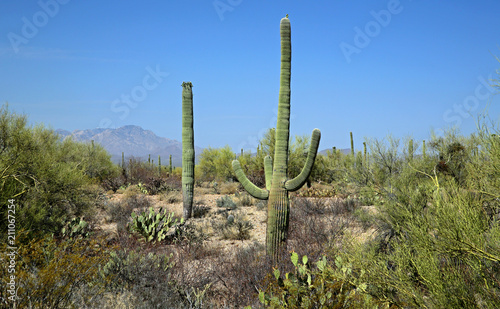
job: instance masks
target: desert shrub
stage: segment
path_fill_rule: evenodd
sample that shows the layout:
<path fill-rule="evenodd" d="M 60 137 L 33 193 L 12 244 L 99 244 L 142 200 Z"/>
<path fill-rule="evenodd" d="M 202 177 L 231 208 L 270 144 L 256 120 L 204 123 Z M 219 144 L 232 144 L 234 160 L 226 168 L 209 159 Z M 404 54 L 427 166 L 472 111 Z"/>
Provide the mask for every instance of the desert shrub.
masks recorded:
<path fill-rule="evenodd" d="M 131 215 L 134 209 L 140 210 L 144 210 L 150 208 L 151 204 L 149 200 L 146 196 L 142 195 L 134 194 L 136 195 L 131 195 L 119 201 L 111 202 L 107 208 L 107 212 L 110 217 L 112 221 L 117 223 L 117 230 L 119 234 L 122 232 L 126 232 L 128 223 L 131 221 Z"/>
<path fill-rule="evenodd" d="M 210 207 L 202 205 L 205 203 L 201 203 L 203 204 L 195 204 L 195 206 L 193 208 L 193 215 L 192 213 L 193 218 L 201 218 L 203 217 L 210 212 Z"/>
<path fill-rule="evenodd" d="M 170 204 L 173 204 L 178 203 L 182 201 L 182 193 L 179 191 L 169 191 L 171 192 L 162 193 L 160 196 L 160 200 Z"/>
<path fill-rule="evenodd" d="M 243 213 L 239 212 L 225 212 L 218 216 L 213 220 L 212 220 L 211 224 L 215 232 L 220 235 L 221 239 L 230 240 L 245 240 L 250 239 L 250 233 L 253 228 L 253 224 L 249 220 Z"/>
<path fill-rule="evenodd" d="M 227 221 L 222 231 L 222 235 L 223 239 L 232 240 L 246 240 L 251 238 L 250 232 L 253 228 L 253 224 L 248 220 L 248 218 L 240 214 L 236 214 L 234 215 L 228 215 Z"/>
<path fill-rule="evenodd" d="M 386 143 L 384 140 L 368 139 L 367 144 L 370 152 L 371 164 L 371 172 L 373 173 L 374 183 L 378 188 L 390 188 L 392 184 L 391 182 L 393 177 L 397 175 L 403 166 L 403 162 L 399 153 L 400 140 L 389 135 Z"/>
<path fill-rule="evenodd" d="M 116 293 L 122 293 L 129 290 L 133 295 L 129 300 L 127 307 L 136 308 L 184 308 L 185 306 L 176 284 L 172 277 L 172 273 L 175 266 L 172 255 L 149 252 L 141 252 L 133 250 L 122 249 L 110 252 L 108 261 L 101 269 L 101 275 L 106 278 L 112 278 L 112 280 L 108 280 L 107 291 L 112 291 Z"/>
<path fill-rule="evenodd" d="M 500 235 L 500 222 L 489 214 L 500 208 L 495 198 L 499 196 L 498 177 L 500 151 L 493 136 L 485 133 L 484 127 L 476 136 L 456 138 L 452 135 L 440 140 L 437 145 L 443 148 L 438 152 L 444 157 L 448 155 L 447 164 L 452 171 L 444 172 L 439 170 L 441 159 L 434 160 L 414 158 L 410 164 L 401 165 L 397 174 L 391 175 L 391 192 L 384 193 L 384 203 L 378 206 L 381 234 L 372 242 L 341 253 L 344 259 L 353 265 L 352 278 L 359 278 L 362 270 L 370 294 L 389 305 L 440 308 L 458 308 L 495 307 L 500 300 L 500 288 L 497 281 L 500 276 L 500 248 L 497 240 Z M 481 137 L 477 154 L 466 145 L 474 145 L 477 141 L 477 135 Z"/>
<path fill-rule="evenodd" d="M 238 192 L 239 184 L 238 182 L 224 182 L 226 183 L 221 183 L 219 187 L 219 194 L 229 195 L 231 194 L 236 194 L 234 193 Z"/>
<path fill-rule="evenodd" d="M 136 185 L 130 185 L 126 187 L 123 193 L 125 199 L 133 198 L 139 195 L 143 194 L 140 187 Z"/>
<path fill-rule="evenodd" d="M 220 256 L 217 264 L 213 266 L 216 268 L 215 276 L 218 283 L 217 288 L 211 291 L 211 299 L 222 300 L 230 308 L 242 308 L 251 304 L 253 308 L 259 308 L 258 293 L 257 289 L 262 288 L 263 279 L 270 270 L 265 254 L 265 245 L 253 241 L 250 245 L 236 249 L 234 254 L 224 255 Z"/>
<path fill-rule="evenodd" d="M 237 205 L 236 204 L 230 196 L 226 195 L 222 197 L 221 197 L 216 200 L 216 203 L 217 207 L 229 209 L 236 209 Z"/>
<path fill-rule="evenodd" d="M 126 170 L 127 182 L 130 184 L 146 183 L 148 179 L 155 176 L 156 168 L 154 169 L 151 165 L 144 162 L 139 158 L 131 156 L 126 166 Z"/>
<path fill-rule="evenodd" d="M 367 209 L 363 207 L 359 207 L 357 208 L 356 208 L 353 214 L 356 219 L 360 222 L 362 226 L 365 230 L 374 224 L 376 220 L 375 219 L 371 212 Z"/>
<path fill-rule="evenodd" d="M 229 146 L 224 146 L 226 147 L 218 149 L 209 147 L 204 149 L 200 156 L 199 165 L 201 174 L 199 178 L 203 181 L 211 181 L 216 180 L 220 182 L 225 182 L 234 179 L 234 174 L 232 170 L 232 161 L 236 157 Z"/>
<path fill-rule="evenodd" d="M 127 183 L 126 177 L 121 173 L 120 174 L 114 177 L 110 177 L 106 179 L 103 180 L 101 184 L 103 188 L 107 191 L 117 192 L 122 186 L 125 187 Z"/>
<path fill-rule="evenodd" d="M 237 197 L 239 206 L 251 206 L 254 204 L 254 200 L 248 193 L 242 192 L 244 193 L 236 193 L 235 196 Z"/>
<path fill-rule="evenodd" d="M 104 241 L 99 238 L 89 239 L 70 239 L 58 240 L 50 236 L 41 239 L 29 237 L 26 232 L 20 231 L 17 238 L 23 238 L 22 245 L 18 247 L 18 254 L 16 260 L 16 279 L 18 300 L 16 304 L 18 308 L 67 308 L 81 305 L 74 302 L 74 294 L 83 286 L 97 284 L 100 280 L 99 267 L 105 264 L 108 247 Z M 103 290 L 97 287 L 93 289 L 89 289 L 85 299 L 90 303 L 91 299 L 100 295 Z M 0 270 L 0 277 L 1 285 L 5 287 L 8 282 L 9 275 L 3 266 Z M 2 243 L 1 254 L 3 259 L 7 260 L 6 255 L 8 251 Z M 7 300 L 6 289 L 2 288 L 0 292 L 0 299 Z"/>
<path fill-rule="evenodd" d="M 58 135 L 51 130 L 46 129 L 42 126 L 32 127 L 27 127 L 27 118 L 8 111 L 7 107 L 3 106 L 0 110 L 0 168 L 2 175 L 0 182 L 0 198 L 5 201 L 15 198 L 16 208 L 16 225 L 18 229 L 24 228 L 35 234 L 39 233 L 58 234 L 66 222 L 74 217 L 83 217 L 92 211 L 98 201 L 100 192 L 93 184 L 106 176 L 106 166 L 112 166 L 108 156 L 100 146 L 96 145 L 91 154 L 87 144 L 76 143 L 70 139 L 61 142 Z M 0 234 L 2 239 L 6 234 L 7 220 L 6 207 L 0 209 Z M 91 161 L 88 156 L 94 156 Z"/>
<path fill-rule="evenodd" d="M 320 256 L 325 253 L 330 244 L 337 242 L 341 237 L 345 228 L 349 226 L 350 220 L 339 216 L 340 211 L 344 206 L 342 200 L 330 200 L 310 198 L 293 198 L 290 214 L 290 221 L 288 243 L 289 250 L 293 250 L 302 255 L 307 255 L 312 259 L 316 259 Z"/>
<path fill-rule="evenodd" d="M 304 187 L 297 191 L 296 195 L 300 197 L 313 197 L 317 198 L 328 197 L 332 197 L 336 196 L 336 192 L 334 188 L 331 186 L 322 185 L 318 184 L 314 184 L 313 186 L 309 187 L 308 188 Z"/>
<path fill-rule="evenodd" d="M 267 200 L 258 200 L 258 202 L 256 204 L 257 210 L 265 210 L 267 206 Z"/>

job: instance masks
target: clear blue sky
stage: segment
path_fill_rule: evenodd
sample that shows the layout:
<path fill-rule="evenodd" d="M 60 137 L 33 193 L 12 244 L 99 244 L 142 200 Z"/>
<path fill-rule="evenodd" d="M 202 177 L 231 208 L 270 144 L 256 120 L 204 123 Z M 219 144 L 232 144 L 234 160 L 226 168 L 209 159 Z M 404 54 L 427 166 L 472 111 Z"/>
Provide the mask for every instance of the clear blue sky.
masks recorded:
<path fill-rule="evenodd" d="M 264 130 L 275 125 L 278 100 L 280 55 L 279 24 L 281 18 L 289 14 L 292 27 L 292 135 L 309 135 L 316 126 L 322 130 L 321 148 L 349 148 L 349 130 L 354 133 L 356 148 L 360 149 L 365 136 L 382 139 L 389 133 L 400 138 L 408 136 L 420 140 L 429 138 L 430 130 L 457 126 L 466 135 L 475 129 L 474 117 L 490 103 L 489 116 L 499 122 L 500 100 L 486 84 L 498 76 L 495 72 L 500 66 L 494 56 L 500 56 L 500 0 L 413 1 L 409 0 L 355 1 L 316 1 L 198 0 L 170 1 L 42 0 L 38 1 L 0 1 L 0 103 L 8 102 L 11 110 L 28 115 L 31 122 L 68 130 L 139 125 L 161 136 L 181 140 L 181 82 L 190 81 L 194 84 L 195 144 L 200 147 L 229 145 L 235 150 L 253 148 Z"/>

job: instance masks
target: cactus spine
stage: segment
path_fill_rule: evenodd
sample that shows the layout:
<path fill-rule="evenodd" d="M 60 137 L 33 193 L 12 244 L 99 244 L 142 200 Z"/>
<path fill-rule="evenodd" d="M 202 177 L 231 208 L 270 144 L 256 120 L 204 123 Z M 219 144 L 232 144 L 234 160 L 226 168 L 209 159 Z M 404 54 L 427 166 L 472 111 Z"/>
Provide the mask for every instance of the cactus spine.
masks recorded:
<path fill-rule="evenodd" d="M 186 219 L 190 218 L 192 214 L 194 184 L 194 170 L 195 160 L 194 143 L 193 120 L 193 107 L 192 82 L 183 82 L 182 85 L 183 89 L 182 94 L 182 178 L 183 200 L 183 218 Z"/>
<path fill-rule="evenodd" d="M 314 129 L 308 154 L 305 164 L 300 174 L 295 179 L 287 179 L 287 171 L 289 140 L 290 108 L 290 93 L 291 59 L 290 20 L 286 17 L 281 20 L 280 26 L 281 44 L 281 68 L 277 127 L 275 131 L 276 141 L 275 145 L 274 162 L 271 156 L 265 156 L 264 161 L 266 188 L 261 189 L 251 183 L 244 173 L 239 162 L 234 159 L 232 166 L 238 180 L 249 194 L 258 199 L 268 200 L 266 240 L 266 252 L 276 263 L 278 260 L 278 254 L 287 237 L 289 214 L 289 191 L 296 191 L 303 186 L 310 174 L 316 156 L 321 133 L 318 129 Z"/>

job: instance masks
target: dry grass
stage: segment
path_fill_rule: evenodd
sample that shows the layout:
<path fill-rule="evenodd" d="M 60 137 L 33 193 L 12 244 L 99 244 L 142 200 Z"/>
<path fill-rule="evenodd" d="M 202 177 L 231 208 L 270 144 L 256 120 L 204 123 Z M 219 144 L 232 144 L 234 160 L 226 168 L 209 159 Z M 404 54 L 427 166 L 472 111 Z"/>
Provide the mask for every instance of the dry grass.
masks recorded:
<path fill-rule="evenodd" d="M 238 192 L 240 186 L 239 183 L 235 182 L 231 182 L 233 183 L 225 183 L 219 184 L 219 193 L 225 195 L 229 195 L 234 194 L 237 192 Z"/>

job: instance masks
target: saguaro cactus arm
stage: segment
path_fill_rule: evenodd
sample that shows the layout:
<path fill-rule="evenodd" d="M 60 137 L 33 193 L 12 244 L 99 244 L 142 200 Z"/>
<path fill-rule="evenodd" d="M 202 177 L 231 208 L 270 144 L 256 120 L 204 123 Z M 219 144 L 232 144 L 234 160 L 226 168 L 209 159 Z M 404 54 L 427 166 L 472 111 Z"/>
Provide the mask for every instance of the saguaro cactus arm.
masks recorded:
<path fill-rule="evenodd" d="M 304 166 L 301 172 L 298 176 L 293 179 L 286 181 L 285 188 L 289 191 L 295 191 L 301 188 L 307 180 L 312 170 L 318 150 L 321 133 L 319 129 L 314 129 L 312 134 L 311 143 L 309 149 L 307 158 Z"/>
<path fill-rule="evenodd" d="M 269 190 L 271 189 L 272 180 L 273 170 L 273 166 L 272 157 L 268 155 L 264 159 L 264 167 L 265 175 L 266 189 Z"/>
<path fill-rule="evenodd" d="M 264 200 L 268 199 L 269 195 L 269 191 L 264 189 L 259 188 L 250 181 L 246 176 L 242 169 L 240 164 L 238 160 L 233 160 L 232 165 L 234 171 L 238 180 L 242 185 L 247 192 L 252 196 L 258 199 Z"/>

